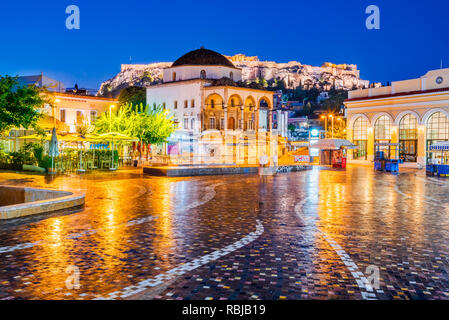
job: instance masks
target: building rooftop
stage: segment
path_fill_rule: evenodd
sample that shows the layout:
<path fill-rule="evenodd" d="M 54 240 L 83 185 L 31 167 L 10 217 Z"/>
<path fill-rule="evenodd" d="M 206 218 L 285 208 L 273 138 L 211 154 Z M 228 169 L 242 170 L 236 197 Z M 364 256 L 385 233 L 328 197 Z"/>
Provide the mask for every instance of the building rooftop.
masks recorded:
<path fill-rule="evenodd" d="M 172 65 L 172 67 L 182 66 L 187 65 L 205 65 L 223 66 L 235 68 L 231 61 L 224 56 L 214 51 L 208 49 L 200 48 L 202 49 L 195 50 L 187 53 L 175 61 Z"/>
<path fill-rule="evenodd" d="M 428 72 L 420 78 L 392 82 L 390 86 L 385 86 L 381 87 L 350 91 L 346 102 L 373 99 L 389 98 L 390 97 L 411 95 L 428 93 L 445 91 L 449 91 L 449 68 L 434 70 Z"/>

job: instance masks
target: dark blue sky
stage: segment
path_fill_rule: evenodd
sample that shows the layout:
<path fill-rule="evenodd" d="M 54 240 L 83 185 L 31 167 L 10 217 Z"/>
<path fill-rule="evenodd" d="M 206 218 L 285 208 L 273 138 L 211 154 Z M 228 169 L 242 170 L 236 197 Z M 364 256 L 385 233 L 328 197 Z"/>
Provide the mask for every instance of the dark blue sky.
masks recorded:
<path fill-rule="evenodd" d="M 297 0 L 279 0 L 275 1 L 257 0 L 235 1 L 199 0 L 191 1 L 155 0 L 89 1 L 83 0 L 27 1 L 2 1 L 0 8 L 0 74 L 23 75 L 43 72 L 49 76 L 62 80 L 70 87 L 77 81 L 80 86 L 98 88 L 101 82 L 112 77 L 118 72 L 122 63 L 128 63 L 131 55 L 134 63 L 146 63 L 159 61 L 173 61 L 186 52 L 204 46 L 224 54 L 243 53 L 247 55 L 257 55 L 262 60 L 285 62 L 295 60 L 305 64 L 320 65 L 325 61 L 358 64 L 363 79 L 386 82 L 422 76 L 427 70 L 439 68 L 441 58 L 445 67 L 449 67 L 449 1 L 444 0 L 410 1 L 388 0 L 303 1 Z M 79 5 L 81 12 L 81 30 L 70 31 L 65 28 L 65 8 L 71 4 Z M 381 12 L 381 30 L 366 30 L 365 25 L 365 8 L 371 4 L 379 5 Z"/>

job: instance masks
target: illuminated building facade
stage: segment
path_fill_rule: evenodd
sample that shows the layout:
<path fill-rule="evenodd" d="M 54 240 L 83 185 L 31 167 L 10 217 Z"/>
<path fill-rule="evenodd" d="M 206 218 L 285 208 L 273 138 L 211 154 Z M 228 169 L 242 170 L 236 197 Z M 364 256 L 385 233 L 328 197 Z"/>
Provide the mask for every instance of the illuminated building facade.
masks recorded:
<path fill-rule="evenodd" d="M 232 137 L 235 145 L 243 145 L 248 146 L 248 140 L 257 139 L 259 134 L 266 136 L 271 134 L 273 126 L 273 92 L 249 87 L 242 82 L 242 70 L 235 67 L 231 61 L 224 56 L 211 50 L 202 48 L 187 53 L 174 62 L 171 67 L 163 69 L 163 84 L 147 86 L 147 103 L 151 106 L 163 106 L 173 118 L 178 128 L 176 134 L 171 137 L 171 141 L 190 141 L 190 151 L 196 154 L 205 152 L 197 149 L 198 145 L 195 141 L 209 134 L 225 137 Z M 212 154 L 223 154 L 224 150 L 215 150 L 206 152 Z M 243 139 L 247 142 L 239 142 Z M 246 150 L 247 154 L 252 152 Z"/>
<path fill-rule="evenodd" d="M 429 155 L 429 146 L 438 141 L 449 141 L 449 68 L 430 71 L 420 78 L 402 81 L 392 82 L 391 86 L 350 91 L 348 100 L 345 101 L 348 127 L 347 128 L 348 136 L 360 149 L 350 152 L 349 159 L 353 162 L 368 162 L 373 161 L 375 152 L 374 143 L 379 142 L 400 143 L 400 155 L 405 161 L 422 165 L 426 165 L 426 159 Z"/>

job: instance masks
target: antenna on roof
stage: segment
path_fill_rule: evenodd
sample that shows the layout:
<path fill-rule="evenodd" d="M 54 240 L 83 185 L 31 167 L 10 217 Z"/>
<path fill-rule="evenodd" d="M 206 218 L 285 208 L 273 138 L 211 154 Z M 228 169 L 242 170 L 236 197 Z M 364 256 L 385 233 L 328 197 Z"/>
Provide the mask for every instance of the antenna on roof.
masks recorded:
<path fill-rule="evenodd" d="M 201 46 L 200 49 L 205 49 L 205 47 L 203 46 Z"/>

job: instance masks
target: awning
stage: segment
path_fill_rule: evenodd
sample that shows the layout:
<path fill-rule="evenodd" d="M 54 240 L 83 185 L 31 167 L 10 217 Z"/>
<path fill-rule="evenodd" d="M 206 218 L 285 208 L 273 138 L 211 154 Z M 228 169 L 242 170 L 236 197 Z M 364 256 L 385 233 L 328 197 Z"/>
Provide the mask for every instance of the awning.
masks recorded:
<path fill-rule="evenodd" d="M 429 150 L 434 151 L 449 151 L 449 141 L 441 141 L 443 142 L 438 142 L 434 144 L 429 147 Z"/>
<path fill-rule="evenodd" d="M 324 150 L 338 150 L 342 148 L 351 149 L 358 149 L 358 146 L 355 145 L 349 141 L 345 139 L 323 139 L 311 145 L 311 148 L 314 148 Z"/>

